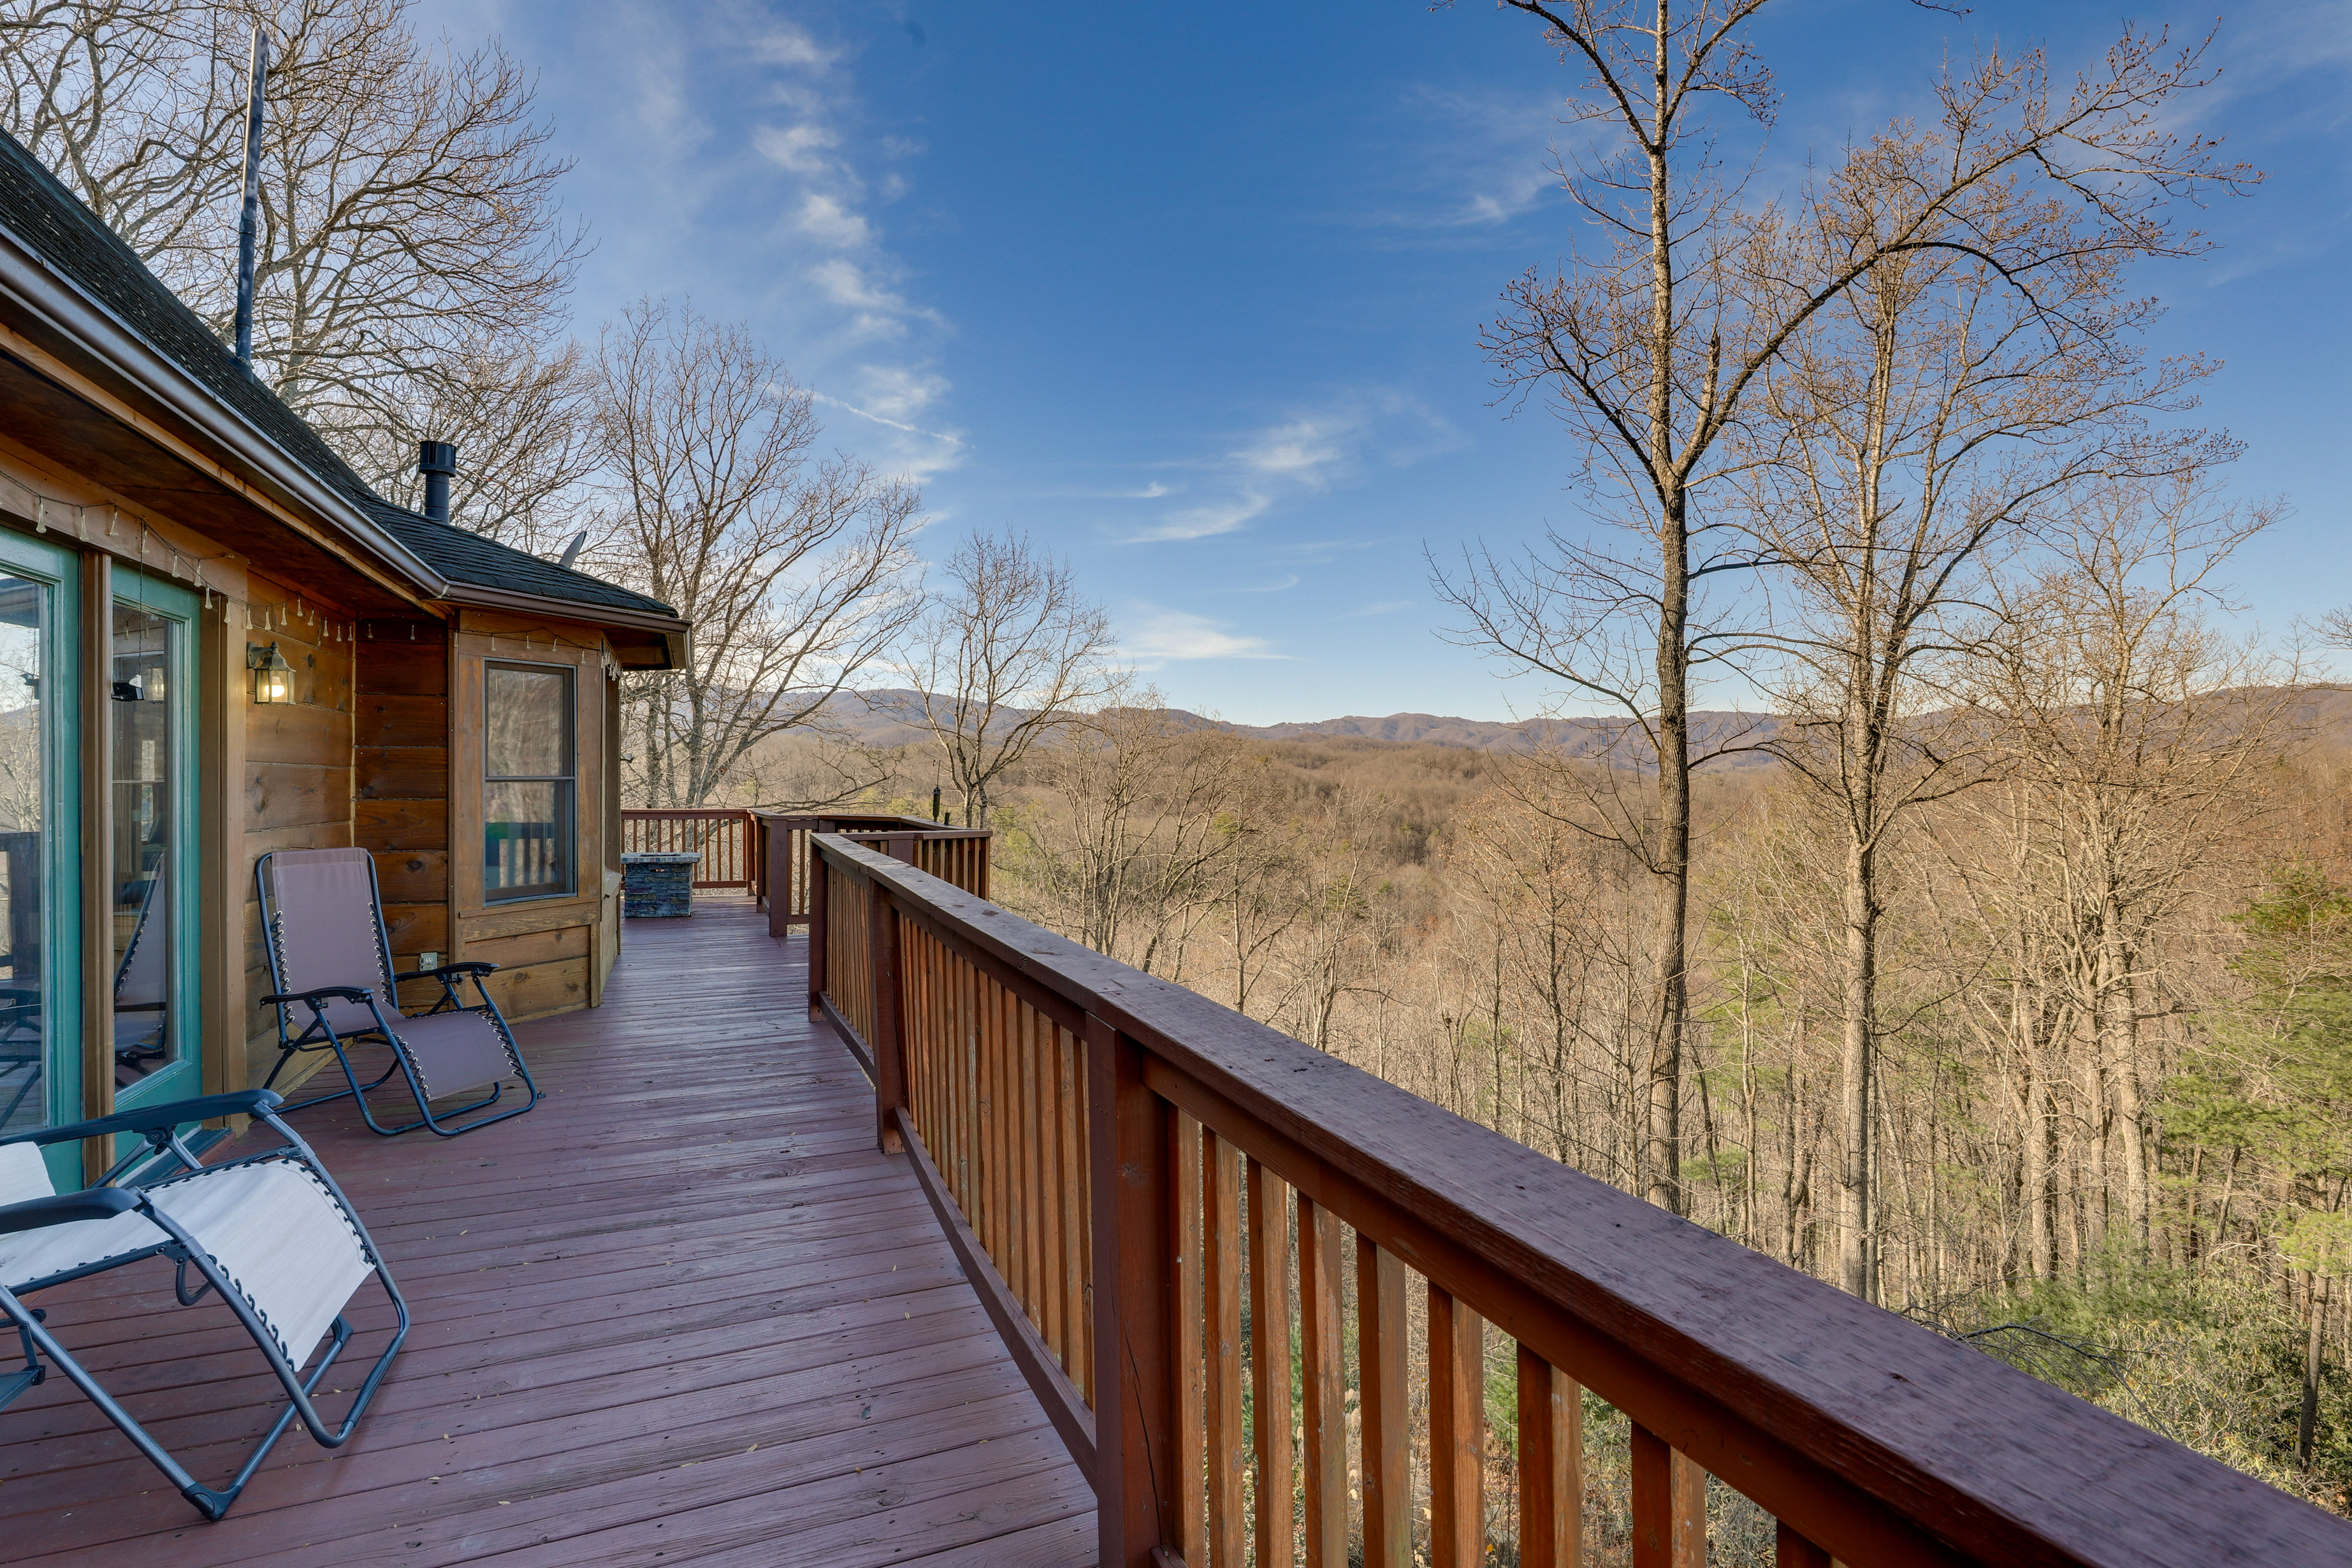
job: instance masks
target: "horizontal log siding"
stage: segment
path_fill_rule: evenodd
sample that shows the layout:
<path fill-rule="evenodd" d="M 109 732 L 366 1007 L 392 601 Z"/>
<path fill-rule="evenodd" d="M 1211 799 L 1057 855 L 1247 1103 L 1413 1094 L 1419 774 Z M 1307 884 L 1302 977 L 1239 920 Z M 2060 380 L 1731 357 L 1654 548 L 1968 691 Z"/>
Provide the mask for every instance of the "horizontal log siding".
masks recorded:
<path fill-rule="evenodd" d="M 354 726 L 354 664 L 348 616 L 296 587 L 255 574 L 248 582 L 255 626 L 237 634 L 244 643 L 275 643 L 294 668 L 294 704 L 255 705 L 247 689 L 230 711 L 242 712 L 245 730 L 244 804 L 245 852 L 239 870 L 244 896 L 245 1070 L 248 1081 L 257 1084 L 277 1062 L 275 1011 L 258 1006 L 257 998 L 270 993 L 252 868 L 261 855 L 283 849 L 352 847 Z M 305 1077 L 321 1058 L 298 1064 Z M 282 1089 L 296 1068 L 278 1080 Z"/>
<path fill-rule="evenodd" d="M 419 617 L 365 621 L 354 647 L 357 656 L 353 842 L 373 852 L 396 970 L 414 970 L 427 951 L 451 962 L 449 904 L 447 643 L 444 625 L 436 619 Z M 430 1005 L 439 988 L 415 983 L 402 990 L 403 1005 Z"/>

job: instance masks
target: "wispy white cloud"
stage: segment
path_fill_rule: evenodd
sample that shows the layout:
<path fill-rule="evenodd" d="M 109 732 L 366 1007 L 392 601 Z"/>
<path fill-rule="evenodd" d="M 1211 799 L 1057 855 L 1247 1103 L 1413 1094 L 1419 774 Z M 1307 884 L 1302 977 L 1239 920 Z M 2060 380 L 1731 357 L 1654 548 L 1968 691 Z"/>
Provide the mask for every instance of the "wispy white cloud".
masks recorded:
<path fill-rule="evenodd" d="M 838 132 L 813 122 L 803 122 L 789 127 L 758 126 L 752 131 L 753 146 L 763 157 L 790 172 L 807 176 L 823 175 L 835 167 L 829 154 L 840 142 Z"/>
<path fill-rule="evenodd" d="M 1181 493 L 1179 503 L 1127 531 L 1129 542 L 1186 542 L 1234 533 L 1271 510 L 1359 481 L 1378 468 L 1406 466 L 1459 446 L 1463 439 L 1449 421 L 1416 398 L 1388 389 L 1365 389 L 1337 395 L 1317 406 L 1297 410 L 1247 435 L 1220 456 L 1193 465 L 1200 476 Z"/>
<path fill-rule="evenodd" d="M 1381 203 L 1356 219 L 1371 226 L 1425 231 L 1486 227 L 1507 222 L 1530 210 L 1559 185 L 1551 145 L 1560 133 L 1560 100 L 1556 93 L 1502 89 L 1474 92 L 1423 85 L 1405 92 L 1396 121 L 1412 139 L 1397 159 L 1385 163 Z"/>
<path fill-rule="evenodd" d="M 814 192 L 804 194 L 796 222 L 801 232 L 818 243 L 845 250 L 863 249 L 872 243 L 873 236 L 868 220 L 836 197 Z"/>
<path fill-rule="evenodd" d="M 1120 638 L 1117 658 L 1140 671 L 1158 668 L 1171 661 L 1201 659 L 1273 659 L 1285 658 L 1265 638 L 1234 633 L 1227 624 L 1186 612 L 1145 605 L 1132 618 Z"/>
<path fill-rule="evenodd" d="M 856 85 L 856 51 L 792 23 L 776 23 L 748 41 L 751 56 L 773 69 L 762 100 L 790 120 L 751 127 L 751 150 L 787 178 L 789 194 L 780 207 L 774 243 L 779 275 L 804 280 L 795 304 L 814 335 L 821 379 L 835 390 L 824 402 L 890 435 L 876 457 L 918 477 L 956 465 L 968 449 L 961 434 L 938 422 L 935 409 L 951 388 L 937 369 L 936 337 L 949 326 L 939 311 L 909 294 L 907 269 L 888 246 L 883 210 L 909 188 L 903 167 L 925 150 L 922 142 L 902 135 L 861 133 L 866 116 Z"/>
<path fill-rule="evenodd" d="M 847 401 L 820 393 L 814 393 L 810 395 L 820 404 L 839 409 L 888 428 L 961 447 L 969 445 L 962 437 L 947 432 L 929 430 L 901 421 L 893 419 Z"/>
<path fill-rule="evenodd" d="M 1372 617 L 1392 614 L 1411 608 L 1414 602 L 1410 600 L 1383 600 L 1368 604 L 1342 614 L 1339 618 Z"/>
<path fill-rule="evenodd" d="M 1229 585 L 1225 592 L 1250 594 L 1265 594 L 1282 592 L 1297 586 L 1302 581 L 1297 574 L 1288 574 L 1276 581 L 1262 584 Z"/>
<path fill-rule="evenodd" d="M 750 55 L 762 63 L 821 70 L 828 68 L 841 58 L 841 51 L 822 46 L 804 29 L 787 22 L 774 22 L 749 41 Z"/>
<path fill-rule="evenodd" d="M 919 479 L 958 467 L 970 453 L 970 443 L 961 431 L 916 423 L 917 418 L 949 394 L 950 384 L 944 376 L 899 365 L 870 364 L 861 368 L 855 380 L 859 395 L 854 400 L 813 391 L 814 400 L 908 438 L 890 443 L 889 465 Z"/>
<path fill-rule="evenodd" d="M 936 311 L 914 304 L 877 274 L 882 270 L 881 263 L 865 263 L 845 257 L 833 257 L 809 267 L 806 276 L 824 299 L 853 312 L 845 325 L 851 336 L 861 339 L 897 338 L 905 335 L 911 321 L 921 321 L 936 325 L 945 324 Z"/>

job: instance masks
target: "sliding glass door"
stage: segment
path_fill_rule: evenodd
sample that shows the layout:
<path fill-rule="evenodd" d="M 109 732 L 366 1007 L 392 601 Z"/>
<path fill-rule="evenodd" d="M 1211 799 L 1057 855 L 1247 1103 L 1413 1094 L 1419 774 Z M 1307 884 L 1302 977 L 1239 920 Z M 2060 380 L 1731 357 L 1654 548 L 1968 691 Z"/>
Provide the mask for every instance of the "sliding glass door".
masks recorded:
<path fill-rule="evenodd" d="M 195 598 L 184 588 L 130 572 L 118 572 L 110 629 L 109 744 L 111 915 L 114 1089 L 118 1107 L 199 1093 L 194 917 L 200 863 L 196 837 L 194 658 Z"/>
<path fill-rule="evenodd" d="M 14 1131 L 80 1119 L 83 1106 L 79 947 L 80 834 L 77 556 L 34 539 L 0 530 L 0 1131 Z M 79 1184 L 79 1150 L 49 1150 L 52 1174 L 68 1186 Z"/>

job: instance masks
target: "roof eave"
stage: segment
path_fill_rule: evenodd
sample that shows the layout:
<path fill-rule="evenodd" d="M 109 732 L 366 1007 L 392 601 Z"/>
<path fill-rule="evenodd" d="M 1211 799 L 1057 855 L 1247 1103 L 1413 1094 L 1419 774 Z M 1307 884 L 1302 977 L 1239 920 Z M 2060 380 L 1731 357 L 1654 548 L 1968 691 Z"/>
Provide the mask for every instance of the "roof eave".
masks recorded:
<path fill-rule="evenodd" d="M 52 330 L 103 363 L 274 488 L 374 555 L 421 598 L 446 598 L 452 584 L 437 571 L 223 402 L 207 387 L 155 349 L 101 303 L 59 275 L 6 228 L 0 226 L 0 289 Z"/>
<path fill-rule="evenodd" d="M 437 597 L 456 605 L 551 616 L 570 620 L 653 634 L 663 638 L 670 669 L 687 668 L 690 658 L 691 624 L 678 617 L 583 601 L 452 581 Z"/>

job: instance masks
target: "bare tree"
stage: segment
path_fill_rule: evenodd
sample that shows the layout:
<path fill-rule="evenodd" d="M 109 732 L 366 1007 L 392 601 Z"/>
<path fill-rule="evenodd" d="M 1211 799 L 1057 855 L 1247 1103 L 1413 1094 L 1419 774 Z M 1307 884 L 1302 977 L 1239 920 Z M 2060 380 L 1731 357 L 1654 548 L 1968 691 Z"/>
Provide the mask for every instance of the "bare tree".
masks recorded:
<path fill-rule="evenodd" d="M 2147 415 L 2184 410 L 2203 362 L 2173 358 L 2147 367 L 2136 339 L 2154 304 L 2123 297 L 2125 247 L 2048 271 L 2030 299 L 2011 288 L 1979 255 L 1954 247 L 1894 251 L 1792 335 L 1765 372 L 1727 449 L 1747 460 L 1730 483 L 1777 596 L 1771 625 L 1753 634 L 1786 726 L 1771 743 L 1837 822 L 1843 851 L 1841 1281 L 1848 1290 L 1875 1299 L 1871 1144 L 1885 847 L 1905 816 L 1982 776 L 1979 729 L 1954 709 L 1945 668 L 1970 652 L 1966 629 L 1987 578 L 2092 479 L 2181 471 L 2231 456 L 2230 443 L 2192 431 L 2151 433 Z M 1931 142 L 1891 133 L 1855 150 L 1805 216 L 1812 251 L 1828 258 L 1881 247 L 1885 234 L 1917 228 L 1910 210 L 1942 159 Z M 2071 215 L 1998 180 L 1978 187 L 1921 237 L 1964 230 L 2033 254 L 2058 256 L 2069 249 Z"/>
<path fill-rule="evenodd" d="M 2097 1242 L 2108 1193 L 2120 1184 L 2131 1247 L 2146 1247 L 2153 1200 L 2142 1025 L 2175 1010 L 2160 954 L 2160 931 L 2221 867 L 2268 805 L 2261 781 L 2290 739 L 2303 676 L 2295 663 L 2217 632 L 2206 612 L 2229 606 L 2217 574 L 2239 547 L 2279 516 L 2279 508 L 2226 505 L 2194 474 L 2160 483 L 2111 484 L 2085 497 L 2050 534 L 2054 562 L 2004 599 L 1998 658 L 1986 665 L 1975 703 L 2018 785 L 2007 834 L 2027 880 L 2008 916 L 2042 963 L 2027 974 L 2042 1003 L 2011 1028 L 2038 1016 L 2042 1024 L 2012 1043 L 2042 1078 L 2054 1051 L 2067 1050 L 2074 1069 L 2040 1088 L 2032 1114 L 2065 1087 L 2080 1114 L 2094 1205 L 2084 1223 Z M 2035 1266 L 2048 1271 L 2047 1207 L 2036 1214 Z"/>
<path fill-rule="evenodd" d="M 692 666 L 683 672 L 632 678 L 629 723 L 639 742 L 632 795 L 649 805 L 701 805 L 728 787 L 759 741 L 816 720 L 829 700 L 890 645 L 917 609 L 911 536 L 919 525 L 920 492 L 855 458 L 816 453 L 821 429 L 812 398 L 743 327 L 714 324 L 685 307 L 646 299 L 628 308 L 600 341 L 595 396 L 597 456 L 614 514 L 602 557 L 615 575 L 670 605 L 694 625 Z"/>
<path fill-rule="evenodd" d="M 552 342 L 583 238 L 562 224 L 554 192 L 566 163 L 550 154 L 528 75 L 496 46 L 448 57 L 424 48 L 408 21 L 414 0 L 244 0 L 225 6 L 183 0 L 0 0 L 0 119 L 226 339 L 233 317 L 247 39 L 257 25 L 272 45 L 261 174 L 261 237 L 256 274 L 256 371 L 370 479 L 391 488 L 408 481 L 417 437 L 464 438 L 471 451 L 510 458 L 516 437 L 483 413 L 511 408 L 537 453 L 552 391 L 566 388 L 571 367 Z M 488 521 L 496 527 L 578 479 L 568 463 L 509 465 Z"/>
<path fill-rule="evenodd" d="M 1146 971 L 1181 979 L 1190 937 L 1206 914 L 1216 862 L 1236 845 L 1229 821 L 1263 790 L 1264 767 L 1236 735 L 1169 710 L 1160 691 L 1122 679 L 1106 698 L 1060 731 L 1054 743 L 1034 753 L 1033 771 L 1057 809 L 1052 829 L 1026 845 L 1022 880 L 1034 889 L 1046 921 L 1099 952 L 1128 958 Z"/>
<path fill-rule="evenodd" d="M 421 508 L 423 478 L 416 470 L 416 439 L 426 437 L 456 443 L 461 458 L 450 498 L 451 522 L 523 551 L 544 555 L 558 553 L 583 529 L 594 539 L 607 532 L 610 521 L 596 515 L 588 484 L 597 466 L 593 370 L 574 342 L 516 344 L 490 340 L 464 344 L 412 385 L 415 400 L 383 426 L 343 434 L 346 447 L 380 494 Z"/>
<path fill-rule="evenodd" d="M 967 825 L 988 824 L 991 785 L 1044 739 L 1075 721 L 1079 711 L 1110 689 L 1115 677 L 1104 661 L 1112 643 L 1108 616 L 1078 592 L 1068 566 L 1036 548 L 1025 534 L 973 531 L 947 561 L 905 643 L 900 660 L 919 696 L 922 719 L 961 798 Z"/>
<path fill-rule="evenodd" d="M 1710 593 L 1755 565 L 1745 538 L 1700 509 L 1719 473 L 1719 444 L 1791 335 L 1889 256 L 1936 249 L 1975 254 L 2031 300 L 2044 275 L 2112 250 L 2179 252 L 2195 243 L 2168 230 L 2158 209 L 2161 196 L 2216 175 L 2206 142 L 2178 140 L 2157 124 L 2158 109 L 2199 79 L 2201 48 L 2168 53 L 2163 39 L 2127 32 L 2099 70 L 2053 92 L 2041 55 L 1990 56 L 1943 80 L 1927 179 L 1902 222 L 1860 233 L 1843 254 L 1792 248 L 1783 211 L 1721 184 L 1710 105 L 1729 104 L 1757 127 L 1769 127 L 1777 101 L 1771 79 L 1747 37 L 1766 0 L 1504 0 L 1541 25 L 1544 40 L 1580 78 L 1568 118 L 1592 130 L 1594 151 L 1560 167 L 1564 186 L 1605 243 L 1551 279 L 1532 270 L 1506 289 L 1506 310 L 1484 339 L 1507 394 L 1545 396 L 1576 444 L 1579 481 L 1626 546 L 1553 533 L 1544 546 L 1510 565 L 1476 552 L 1438 590 L 1465 613 L 1465 637 L 1558 681 L 1570 698 L 1619 710 L 1654 760 L 1655 808 L 1604 819 L 1662 885 L 1654 949 L 1646 1190 L 1653 1202 L 1679 1207 L 1681 1065 L 1685 1025 L 1692 770 L 1719 747 L 1692 743 L 1689 705 L 1694 680 L 1730 678 L 1741 638 Z M 1978 231 L 1964 219 L 1974 193 L 2004 180 L 2075 202 L 2057 255 L 2036 247 L 2046 235 Z"/>

